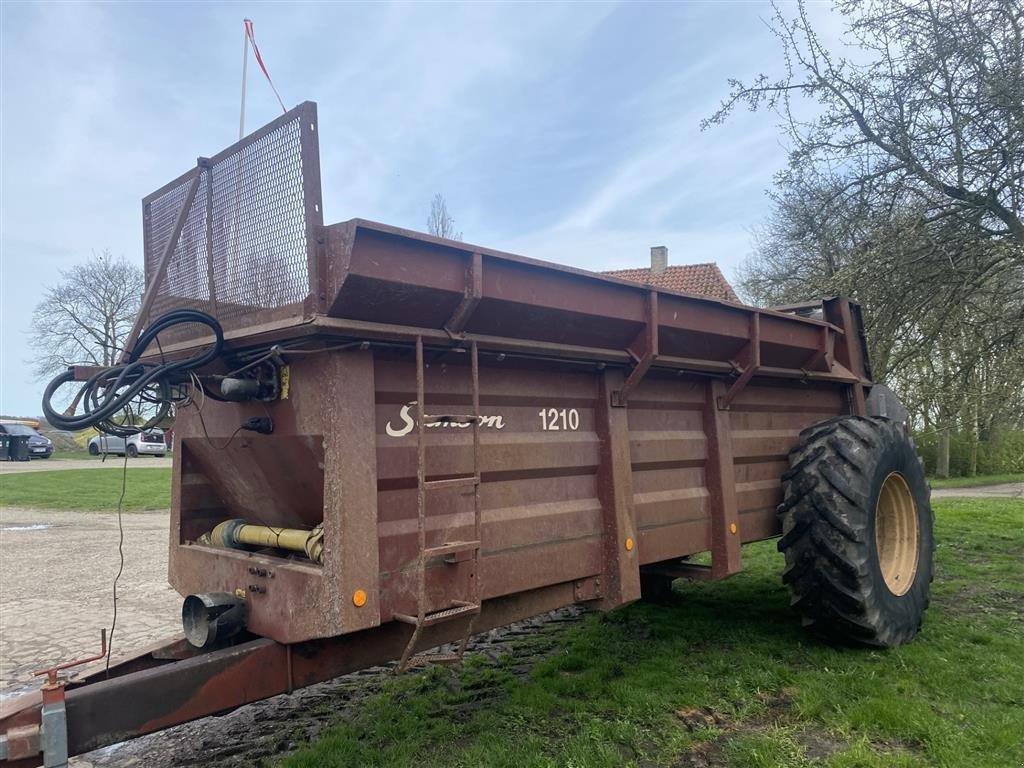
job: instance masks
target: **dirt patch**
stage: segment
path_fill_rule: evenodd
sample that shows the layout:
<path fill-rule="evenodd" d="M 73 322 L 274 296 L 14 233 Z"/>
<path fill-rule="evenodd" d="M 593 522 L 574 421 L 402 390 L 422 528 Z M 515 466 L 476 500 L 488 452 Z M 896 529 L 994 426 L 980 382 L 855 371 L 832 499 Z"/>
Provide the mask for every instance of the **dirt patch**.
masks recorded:
<path fill-rule="evenodd" d="M 724 768 L 729 764 L 726 754 L 729 741 L 741 736 L 764 734 L 779 725 L 783 725 L 792 720 L 792 702 L 797 690 L 793 688 L 784 688 L 778 691 L 759 691 L 753 696 L 765 707 L 756 716 L 742 720 L 733 720 L 726 716 L 707 708 L 694 709 L 686 708 L 675 710 L 675 717 L 687 730 L 698 733 L 703 730 L 718 731 L 718 735 L 695 743 L 673 763 L 672 768 Z M 801 730 L 794 733 L 794 738 L 803 748 L 805 757 L 812 759 L 825 759 L 845 749 L 848 743 L 830 737 L 826 734 L 815 731 Z"/>
<path fill-rule="evenodd" d="M 704 741 L 696 743 L 672 764 L 672 768 L 727 768 L 728 764 L 720 744 L 718 740 L 710 742 Z"/>
<path fill-rule="evenodd" d="M 950 599 L 940 599 L 943 609 L 954 615 L 966 615 L 982 613 L 995 613 L 1015 615 L 1019 617 L 1024 617 L 1024 594 L 994 589 L 985 585 L 965 585 Z"/>
<path fill-rule="evenodd" d="M 708 708 L 695 709 L 683 708 L 675 711 L 675 716 L 688 730 L 693 731 L 703 728 L 715 728 L 725 725 L 726 721 L 724 716 L 714 712 Z"/>
<path fill-rule="evenodd" d="M 797 735 L 797 740 L 804 748 L 805 758 L 824 760 L 841 751 L 847 747 L 847 742 L 836 740 L 817 732 L 802 732 Z"/>

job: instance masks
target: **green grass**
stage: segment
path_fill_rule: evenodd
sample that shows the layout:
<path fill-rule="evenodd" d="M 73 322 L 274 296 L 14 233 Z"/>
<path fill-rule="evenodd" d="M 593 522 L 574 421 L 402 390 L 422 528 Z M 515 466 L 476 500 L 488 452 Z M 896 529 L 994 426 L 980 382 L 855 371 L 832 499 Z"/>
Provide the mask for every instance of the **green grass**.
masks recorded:
<path fill-rule="evenodd" d="M 758 768 L 933 766 L 1019 766 L 1024 762 L 1024 502 L 1014 500 L 949 500 L 936 503 L 938 551 L 932 604 L 922 634 L 911 644 L 889 651 L 831 647 L 804 633 L 788 607 L 788 596 L 780 581 L 782 562 L 771 541 L 744 548 L 745 572 L 724 582 L 700 585 L 677 581 L 675 604 L 666 607 L 640 604 L 518 641 L 552 648 L 524 671 L 513 654 L 494 662 L 474 656 L 459 670 L 434 668 L 385 681 L 383 689 L 334 715 L 340 721 L 313 743 L 275 763 L 283 768 L 342 767 L 571 767 Z"/>
<path fill-rule="evenodd" d="M 0 505 L 9 506 L 66 510 L 116 510 L 122 487 L 122 472 L 119 467 L 123 460 L 118 460 L 118 468 L 58 470 L 31 472 L 0 475 Z M 170 468 L 136 468 L 128 465 L 124 509 L 131 511 L 167 509 L 170 505 Z"/>
<path fill-rule="evenodd" d="M 1024 473 L 1009 473 L 1005 474 L 983 475 L 971 477 L 929 478 L 929 483 L 933 489 L 974 487 L 1018 482 L 1024 482 Z"/>

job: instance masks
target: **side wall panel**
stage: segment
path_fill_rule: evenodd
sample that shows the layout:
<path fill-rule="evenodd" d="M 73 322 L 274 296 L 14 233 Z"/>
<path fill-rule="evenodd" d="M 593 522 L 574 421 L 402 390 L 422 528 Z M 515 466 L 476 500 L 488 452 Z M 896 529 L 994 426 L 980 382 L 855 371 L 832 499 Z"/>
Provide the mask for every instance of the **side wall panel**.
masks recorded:
<path fill-rule="evenodd" d="M 482 550 L 479 573 L 469 557 L 450 563 L 439 557 L 428 563 L 428 613 L 471 598 L 475 578 L 485 600 L 557 584 L 574 583 L 578 599 L 599 599 L 606 608 L 637 598 L 637 567 L 711 550 L 719 556 L 716 577 L 739 569 L 739 543 L 779 534 L 775 512 L 787 454 L 802 428 L 848 410 L 842 391 L 833 385 L 751 383 L 725 413 L 709 405 L 728 382 L 697 375 L 650 371 L 622 409 L 607 407 L 608 393 L 622 386 L 622 373 L 594 366 L 482 356 L 480 365 Z M 263 406 L 207 403 L 204 426 L 186 410 L 180 417 L 171 549 L 171 582 L 182 592 L 249 590 L 252 628 L 275 639 L 297 640 L 346 632 L 390 621 L 395 613 L 416 614 L 417 555 L 416 365 L 409 349 L 350 350 L 306 359 L 292 365 L 291 399 L 270 406 L 276 425 L 274 435 L 233 434 L 244 417 L 265 413 Z M 306 529 L 323 519 L 328 542 L 323 568 L 272 552 L 248 553 L 197 545 L 196 539 L 219 521 L 233 517 Z M 465 352 L 428 350 L 425 383 L 427 413 L 469 413 L 472 409 L 470 365 Z M 427 547 L 473 539 L 473 487 L 431 490 L 426 497 Z M 426 427 L 426 478 L 443 479 L 474 474 L 472 427 L 447 424 Z M 353 606 L 352 594 L 365 588 L 366 604 Z M 277 574 L 254 582 L 253 571 Z M 719 475 L 724 491 L 713 493 Z"/>

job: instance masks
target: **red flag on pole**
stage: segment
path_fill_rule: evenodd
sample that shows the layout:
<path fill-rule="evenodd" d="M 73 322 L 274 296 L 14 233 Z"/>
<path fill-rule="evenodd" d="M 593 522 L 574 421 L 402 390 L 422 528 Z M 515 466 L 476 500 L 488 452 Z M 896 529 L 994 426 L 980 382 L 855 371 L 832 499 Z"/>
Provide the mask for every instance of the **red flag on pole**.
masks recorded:
<path fill-rule="evenodd" d="M 254 36 L 253 22 L 249 19 L 245 19 L 244 22 L 246 35 L 252 47 L 256 59 L 263 73 L 267 79 L 281 107 L 283 112 L 288 112 L 284 104 L 273 83 L 270 75 L 261 55 Z"/>

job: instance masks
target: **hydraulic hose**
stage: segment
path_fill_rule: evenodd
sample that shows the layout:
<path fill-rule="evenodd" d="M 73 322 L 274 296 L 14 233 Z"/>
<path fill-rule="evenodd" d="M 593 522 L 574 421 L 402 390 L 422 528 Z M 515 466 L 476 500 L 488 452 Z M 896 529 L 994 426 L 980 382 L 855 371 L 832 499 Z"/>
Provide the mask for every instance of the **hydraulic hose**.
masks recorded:
<path fill-rule="evenodd" d="M 75 380 L 71 369 L 56 376 L 45 389 L 42 402 L 43 412 L 49 422 L 58 429 L 72 431 L 94 427 L 105 433 L 124 437 L 153 427 L 167 415 L 173 402 L 173 385 L 189 381 L 193 371 L 201 368 L 219 357 L 223 347 L 223 331 L 217 320 L 209 314 L 197 310 L 181 309 L 166 313 L 144 329 L 122 364 L 103 369 L 84 382 L 73 402 L 75 406 L 62 413 L 55 410 L 51 404 L 54 394 L 63 386 Z M 177 361 L 143 362 L 138 360 L 161 332 L 180 324 L 200 324 L 211 328 L 215 342 L 199 355 Z M 158 406 L 157 413 L 142 426 L 113 422 L 114 415 L 123 412 L 131 416 L 131 403 L 137 399 Z M 83 412 L 75 416 L 77 404 L 81 404 Z"/>

